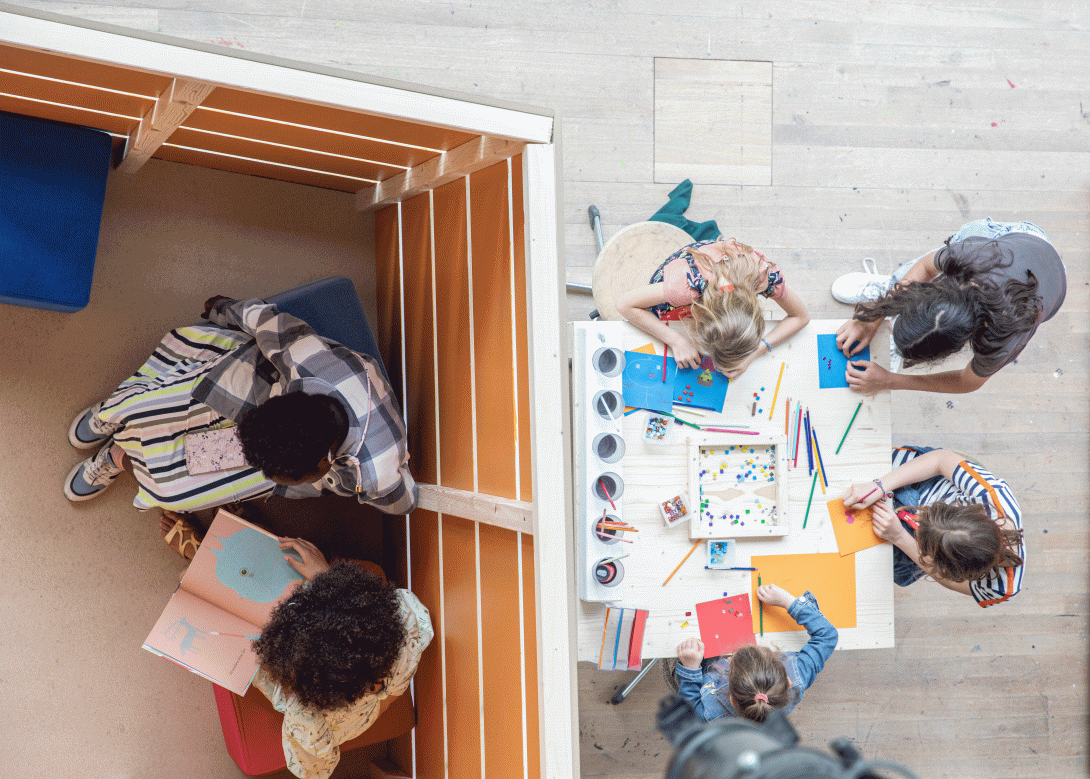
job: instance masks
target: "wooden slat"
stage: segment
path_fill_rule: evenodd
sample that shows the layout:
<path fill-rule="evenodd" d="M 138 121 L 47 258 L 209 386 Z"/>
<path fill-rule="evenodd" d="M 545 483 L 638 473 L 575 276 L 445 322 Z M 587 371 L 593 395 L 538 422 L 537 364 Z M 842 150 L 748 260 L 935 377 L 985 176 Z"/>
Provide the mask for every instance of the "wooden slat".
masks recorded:
<path fill-rule="evenodd" d="M 85 110 L 53 105 L 23 98 L 0 95 L 0 111 L 12 113 L 97 129 L 116 134 L 127 136 L 138 125 L 138 119 L 132 119 L 110 116 Z"/>
<path fill-rule="evenodd" d="M 462 178 L 436 190 L 434 211 L 437 267 L 437 307 L 436 316 L 439 390 L 440 464 L 442 485 L 469 491 L 474 490 L 473 433 L 469 331 L 469 305 L 468 248 L 466 232 L 466 186 Z"/>
<path fill-rule="evenodd" d="M 408 440 L 411 470 L 418 482 L 437 483 L 438 466 L 436 390 L 432 271 L 430 195 L 426 193 L 402 203 L 404 254 L 404 286 L 403 291 L 405 312 L 406 394 L 404 408 L 408 416 Z"/>
<path fill-rule="evenodd" d="M 438 524 L 441 518 L 429 511 L 417 510 L 410 517 L 410 544 L 414 593 L 428 609 L 435 633 L 432 643 L 422 656 L 414 679 L 416 695 L 417 722 L 416 727 L 416 771 L 420 777 L 442 777 L 444 772 L 444 709 L 448 702 L 442 676 L 442 652 L 444 641 L 444 627 L 441 617 L 441 601 L 442 597 Z"/>
<path fill-rule="evenodd" d="M 515 399 L 512 392 L 513 358 L 510 251 L 506 163 L 500 163 L 470 175 L 470 192 L 472 231 L 472 271 L 475 386 L 478 412 L 476 416 L 479 467 L 478 472 L 478 491 L 484 494 L 516 498 L 515 468 L 516 448 Z"/>
<path fill-rule="evenodd" d="M 119 168 L 123 173 L 135 173 L 168 139 L 181 146 L 192 145 L 212 151 L 213 147 L 200 143 L 188 144 L 183 140 L 172 140 L 172 134 L 214 89 L 212 84 L 179 79 L 174 79 L 168 87 L 142 117 L 138 126 L 131 135 L 125 158 Z M 256 159 L 267 160 L 268 155 L 252 155 Z"/>
<path fill-rule="evenodd" d="M 385 178 L 433 157 L 439 153 L 392 145 L 306 127 L 287 125 L 234 114 L 230 114 L 201 107 L 191 115 L 185 124 L 186 128 L 226 133 L 276 143 L 329 152 L 387 164 Z"/>
<path fill-rule="evenodd" d="M 420 507 L 430 510 L 467 519 L 471 521 L 529 534 L 533 534 L 532 504 L 528 502 L 496 497 L 488 495 L 418 482 Z M 491 466 L 491 462 L 485 462 L 485 469 Z"/>
<path fill-rule="evenodd" d="M 480 136 L 440 156 L 432 158 L 408 171 L 396 175 L 378 184 L 361 189 L 357 194 L 356 207 L 361 210 L 368 210 L 442 185 L 460 176 L 470 174 L 517 154 L 524 144 L 516 142 Z"/>
<path fill-rule="evenodd" d="M 446 700 L 449 762 L 454 769 L 451 776 L 481 777 L 481 740 L 480 719 L 482 703 L 479 698 L 478 654 L 481 650 L 477 639 L 478 626 L 476 556 L 473 522 L 453 517 L 443 517 L 444 592 L 445 618 L 444 644 L 446 648 Z"/>
<path fill-rule="evenodd" d="M 397 207 L 392 207 L 378 211 L 375 216 L 375 266 L 378 319 L 374 335 L 388 375 L 395 394 L 404 409 L 404 399 L 402 395 L 402 375 L 403 369 L 401 353 L 402 332 L 401 324 L 400 277 L 399 247 L 400 241 Z"/>
<path fill-rule="evenodd" d="M 520 651 L 518 638 L 520 617 L 518 555 L 519 535 L 506 529 L 480 526 L 481 610 L 481 629 L 483 670 L 486 683 L 484 687 L 485 776 L 515 779 L 523 775 L 523 748 L 521 676 L 517 671 Z"/>
<path fill-rule="evenodd" d="M 411 144 L 435 150 L 450 150 L 470 140 L 473 136 L 464 132 L 429 126 L 337 107 L 293 100 L 275 95 L 221 87 L 206 106 L 251 115 L 311 126 L 315 126 L 392 141 L 398 144 Z"/>
<path fill-rule="evenodd" d="M 536 779 L 541 776 L 541 757 L 540 753 L 541 737 L 539 730 L 538 653 L 534 651 L 537 646 L 536 594 L 538 587 L 535 571 L 535 558 L 533 537 L 524 533 L 520 540 L 522 547 L 523 573 L 524 643 L 526 649 L 524 669 L 525 677 L 524 691 L 526 698 L 526 706 L 527 762 L 529 779 Z"/>
<path fill-rule="evenodd" d="M 145 96 L 152 100 L 166 88 L 172 77 L 143 70 L 118 67 L 89 59 L 66 56 L 57 52 L 0 43 L 0 67 L 98 86 Z"/>
<path fill-rule="evenodd" d="M 238 159 L 191 148 L 180 148 L 167 143 L 157 149 L 154 158 L 242 174 L 341 191 L 355 191 L 359 183 L 353 179 L 339 177 L 319 172 L 303 171 L 257 160 Z"/>
<path fill-rule="evenodd" d="M 122 115 L 131 119 L 140 117 L 155 104 L 154 98 L 138 97 L 66 83 L 0 71 L 0 92 L 96 111 Z M 65 76 L 66 80 L 79 81 L 77 73 L 73 72 Z"/>
<path fill-rule="evenodd" d="M 510 160 L 513 227 L 515 318 L 516 351 L 519 368 L 516 378 L 518 399 L 518 422 L 517 433 L 520 468 L 520 498 L 526 501 L 532 501 L 532 448 L 530 398 L 530 356 L 527 311 L 527 279 L 525 233 L 525 201 L 523 189 L 523 159 L 521 154 Z"/>

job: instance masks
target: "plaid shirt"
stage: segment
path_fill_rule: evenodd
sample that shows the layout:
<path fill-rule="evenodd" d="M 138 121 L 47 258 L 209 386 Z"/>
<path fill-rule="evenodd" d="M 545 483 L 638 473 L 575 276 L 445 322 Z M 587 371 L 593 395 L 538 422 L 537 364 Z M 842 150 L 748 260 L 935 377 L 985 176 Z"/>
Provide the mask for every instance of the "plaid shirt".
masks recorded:
<path fill-rule="evenodd" d="M 212 323 L 244 333 L 254 339 L 225 355 L 198 384 L 193 393 L 194 398 L 236 423 L 245 412 L 275 395 L 297 391 L 334 397 L 348 410 L 349 430 L 346 439 L 336 453 L 330 471 L 317 483 L 294 486 L 277 485 L 273 493 L 291 498 L 317 497 L 324 489 L 345 496 L 356 495 L 358 499 L 391 514 L 407 514 L 416 507 L 417 487 L 407 468 L 408 452 L 404 425 L 396 399 L 377 361 L 317 335 L 306 323 L 259 299 L 240 301 L 218 300 L 208 317 Z"/>

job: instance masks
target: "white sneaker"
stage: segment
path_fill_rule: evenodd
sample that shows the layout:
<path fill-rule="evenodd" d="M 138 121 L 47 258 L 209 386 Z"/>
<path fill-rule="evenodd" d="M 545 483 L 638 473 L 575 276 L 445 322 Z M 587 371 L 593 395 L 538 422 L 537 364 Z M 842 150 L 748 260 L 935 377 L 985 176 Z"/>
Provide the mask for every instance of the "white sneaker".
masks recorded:
<path fill-rule="evenodd" d="M 95 455 L 79 463 L 69 472 L 64 484 L 64 494 L 70 501 L 79 502 L 93 499 L 99 495 L 116 480 L 124 470 L 115 464 L 110 454 L 113 443 L 111 438 Z"/>
<path fill-rule="evenodd" d="M 831 294 L 839 302 L 851 305 L 864 302 L 873 302 L 885 295 L 893 287 L 893 276 L 877 274 L 875 259 L 867 258 L 863 260 L 864 272 L 856 272 L 843 275 L 836 279 L 831 286 Z"/>
<path fill-rule="evenodd" d="M 102 405 L 101 401 L 80 412 L 71 423 L 68 434 L 71 445 L 80 449 L 91 449 L 97 446 L 124 426 L 120 424 L 100 422 L 97 417 Z"/>

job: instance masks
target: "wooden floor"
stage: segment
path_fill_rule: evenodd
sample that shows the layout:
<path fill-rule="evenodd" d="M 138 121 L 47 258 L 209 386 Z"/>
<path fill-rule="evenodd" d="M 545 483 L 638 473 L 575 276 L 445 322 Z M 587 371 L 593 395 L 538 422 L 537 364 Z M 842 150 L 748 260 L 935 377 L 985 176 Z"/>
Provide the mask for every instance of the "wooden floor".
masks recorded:
<path fill-rule="evenodd" d="M 897 648 L 836 654 L 793 718 L 806 743 L 820 749 L 839 734 L 851 737 L 867 756 L 901 761 L 927 777 L 1073 777 L 1086 775 L 1088 418 L 1087 343 L 1090 176 L 1090 6 L 1080 0 L 991 0 L 846 4 L 808 0 L 756 3 L 698 0 L 675 6 L 655 0 L 534 3 L 488 0 L 429 3 L 404 0 L 196 0 L 158 5 L 131 0 L 78 4 L 36 1 L 21 5 L 392 78 L 557 109 L 562 119 L 564 252 L 570 281 L 588 281 L 596 250 L 585 212 L 592 203 L 601 209 L 606 237 L 627 224 L 645 219 L 663 203 L 672 184 L 655 183 L 654 58 L 749 60 L 772 63 L 771 185 L 697 185 L 689 215 L 696 220 L 715 218 L 724 232 L 762 249 L 779 263 L 817 317 L 848 314 L 826 292 L 832 279 L 871 255 L 884 272 L 930 249 L 971 218 L 1032 219 L 1051 236 L 1068 266 L 1067 304 L 1038 334 L 1019 360 L 971 396 L 899 394 L 894 399 L 894 442 L 953 447 L 975 455 L 1010 482 L 1024 509 L 1029 563 L 1023 592 L 1013 601 L 986 611 L 927 582 L 897 594 Z M 653 714 L 666 686 L 655 673 L 619 708 L 607 703 L 623 676 L 580 669 L 580 697 L 583 777 L 660 776 L 671 749 L 653 729 Z M 593 306 L 586 297 L 570 296 L 569 319 L 583 319 Z"/>

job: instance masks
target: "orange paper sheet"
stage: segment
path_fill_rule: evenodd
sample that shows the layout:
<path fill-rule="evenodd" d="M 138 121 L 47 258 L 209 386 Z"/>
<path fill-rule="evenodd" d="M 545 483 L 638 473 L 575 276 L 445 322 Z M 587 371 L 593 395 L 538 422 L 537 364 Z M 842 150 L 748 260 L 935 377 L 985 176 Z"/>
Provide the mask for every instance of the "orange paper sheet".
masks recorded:
<path fill-rule="evenodd" d="M 828 508 L 840 556 L 850 555 L 864 549 L 887 542 L 873 533 L 873 510 L 869 507 L 862 509 L 847 509 L 842 500 L 837 499 L 826 503 Z"/>
<path fill-rule="evenodd" d="M 751 574 L 751 590 L 754 604 L 753 619 L 754 631 L 760 630 L 756 591 L 759 574 L 763 584 L 776 584 L 797 597 L 809 589 L 816 598 L 823 614 L 838 628 L 853 628 L 857 625 L 855 559 L 852 555 L 843 556 L 835 553 L 785 555 L 757 556 L 751 557 L 751 565 L 758 569 Z M 793 620 L 783 608 L 765 605 L 763 609 L 764 633 L 799 631 L 805 630 Z"/>

